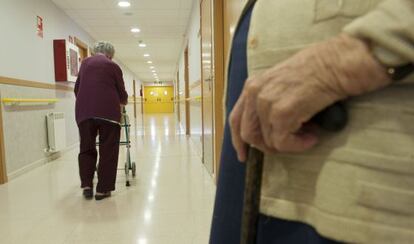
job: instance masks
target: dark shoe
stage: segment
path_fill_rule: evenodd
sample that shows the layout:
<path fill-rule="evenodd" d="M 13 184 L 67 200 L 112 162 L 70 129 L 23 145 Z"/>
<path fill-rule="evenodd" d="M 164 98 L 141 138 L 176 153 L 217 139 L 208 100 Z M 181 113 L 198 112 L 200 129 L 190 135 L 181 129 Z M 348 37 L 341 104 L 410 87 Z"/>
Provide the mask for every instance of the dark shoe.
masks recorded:
<path fill-rule="evenodd" d="M 93 189 L 91 188 L 84 188 L 83 191 L 83 195 L 85 199 L 89 200 L 93 198 Z"/>
<path fill-rule="evenodd" d="M 97 194 L 95 194 L 95 200 L 99 201 L 100 200 L 107 198 L 111 196 L 111 192 L 99 193 L 97 191 Z"/>

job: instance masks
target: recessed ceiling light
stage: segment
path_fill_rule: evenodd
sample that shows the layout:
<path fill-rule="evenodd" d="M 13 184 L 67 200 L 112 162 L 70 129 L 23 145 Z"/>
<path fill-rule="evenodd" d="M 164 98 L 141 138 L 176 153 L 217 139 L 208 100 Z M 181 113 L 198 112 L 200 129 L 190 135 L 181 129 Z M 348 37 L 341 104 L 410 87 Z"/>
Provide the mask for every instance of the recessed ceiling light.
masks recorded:
<path fill-rule="evenodd" d="M 148 64 L 152 64 L 154 62 L 150 61 L 147 61 Z"/>
<path fill-rule="evenodd" d="M 119 1 L 118 4 L 118 6 L 123 7 L 130 7 L 131 6 L 130 2 L 126 1 Z"/>
<path fill-rule="evenodd" d="M 155 72 L 157 71 L 153 70 L 150 72 L 157 73 Z"/>
<path fill-rule="evenodd" d="M 131 28 L 131 32 L 135 33 L 139 33 L 140 31 L 140 29 L 138 28 Z"/>
<path fill-rule="evenodd" d="M 143 48 L 147 46 L 146 45 L 145 43 L 141 43 L 140 42 L 139 47 Z"/>
<path fill-rule="evenodd" d="M 154 66 L 150 66 L 150 69 L 155 69 L 155 67 Z"/>
<path fill-rule="evenodd" d="M 142 56 L 146 57 L 150 57 L 150 54 L 145 54 Z"/>

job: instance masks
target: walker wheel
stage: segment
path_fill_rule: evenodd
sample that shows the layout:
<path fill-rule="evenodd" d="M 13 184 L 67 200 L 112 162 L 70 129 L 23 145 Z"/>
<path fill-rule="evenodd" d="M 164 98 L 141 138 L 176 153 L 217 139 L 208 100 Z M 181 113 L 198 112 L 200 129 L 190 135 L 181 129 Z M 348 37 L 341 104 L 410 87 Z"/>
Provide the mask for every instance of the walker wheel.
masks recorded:
<path fill-rule="evenodd" d="M 134 161 L 132 164 L 132 170 L 131 168 L 132 172 L 132 176 L 135 177 L 136 175 L 136 165 Z"/>
<path fill-rule="evenodd" d="M 130 186 L 130 182 L 128 180 L 126 183 L 126 187 L 129 187 Z"/>

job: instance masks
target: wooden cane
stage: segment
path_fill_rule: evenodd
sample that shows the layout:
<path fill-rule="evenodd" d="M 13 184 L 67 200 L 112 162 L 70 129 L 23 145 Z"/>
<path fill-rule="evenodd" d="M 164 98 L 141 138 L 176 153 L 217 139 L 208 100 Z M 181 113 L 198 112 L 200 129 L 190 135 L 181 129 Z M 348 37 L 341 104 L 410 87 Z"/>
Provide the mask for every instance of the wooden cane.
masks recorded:
<path fill-rule="evenodd" d="M 246 165 L 245 185 L 242 217 L 241 236 L 240 244 L 256 244 L 257 224 L 259 215 L 260 199 L 263 165 L 263 160 L 264 156 L 262 152 L 255 148 L 249 147 L 248 158 Z M 347 112 L 345 106 L 342 102 L 337 102 L 319 113 L 312 118 L 310 121 L 318 125 L 323 129 L 327 131 L 334 132 L 342 130 L 346 126 L 348 119 Z"/>
<path fill-rule="evenodd" d="M 244 204 L 242 216 L 242 225 L 241 240 L 241 244 L 251 244 L 255 243 L 256 237 L 258 214 L 259 216 L 260 195 L 263 164 L 263 153 L 256 148 L 250 147 L 248 154 L 248 159 L 246 163 L 245 192 L 244 190 Z"/>

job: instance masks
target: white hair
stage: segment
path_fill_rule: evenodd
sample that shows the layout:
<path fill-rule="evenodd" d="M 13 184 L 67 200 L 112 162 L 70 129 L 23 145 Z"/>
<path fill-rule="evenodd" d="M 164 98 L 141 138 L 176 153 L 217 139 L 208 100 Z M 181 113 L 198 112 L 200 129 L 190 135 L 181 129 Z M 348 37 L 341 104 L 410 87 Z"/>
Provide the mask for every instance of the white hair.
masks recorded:
<path fill-rule="evenodd" d="M 99 41 L 95 43 L 93 49 L 93 54 L 97 54 L 100 53 L 105 55 L 111 58 L 113 58 L 114 54 L 115 54 L 115 50 L 113 45 L 109 42 L 105 41 Z"/>

